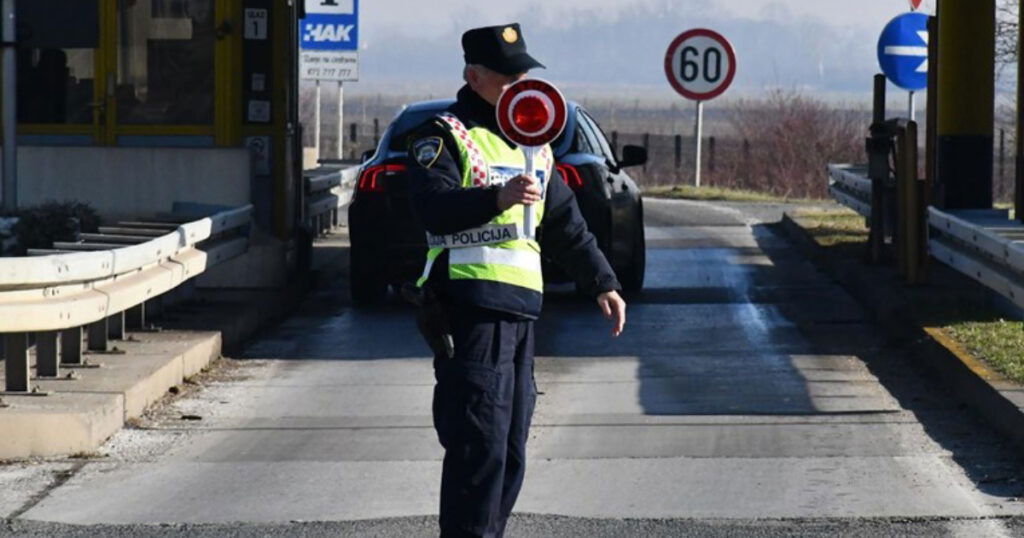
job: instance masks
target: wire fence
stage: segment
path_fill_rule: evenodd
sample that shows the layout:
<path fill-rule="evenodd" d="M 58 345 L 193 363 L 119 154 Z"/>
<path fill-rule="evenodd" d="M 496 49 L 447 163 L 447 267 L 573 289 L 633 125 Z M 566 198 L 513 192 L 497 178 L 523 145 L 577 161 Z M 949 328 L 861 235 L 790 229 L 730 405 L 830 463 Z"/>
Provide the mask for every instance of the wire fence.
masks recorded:
<path fill-rule="evenodd" d="M 709 136 L 704 136 L 702 158 L 702 185 L 750 190 L 789 197 L 826 198 L 825 166 L 831 162 L 863 162 L 865 158 L 864 142 L 870 121 L 868 110 L 831 105 L 793 92 L 768 92 L 764 98 L 737 102 L 713 112 L 707 120 Z M 644 108 L 637 103 L 587 102 L 580 103 L 593 114 L 620 155 L 622 146 L 629 144 L 646 147 L 649 157 L 648 164 L 629 169 L 629 174 L 643 187 L 694 183 L 695 146 L 692 128 L 693 111 L 682 107 Z M 374 150 L 388 124 L 403 104 L 440 96 L 397 96 L 376 95 L 347 99 L 344 106 L 343 129 L 338 129 L 336 100 L 324 99 L 320 137 L 321 156 L 337 157 L 339 134 L 342 138 L 342 158 L 359 159 L 364 152 Z M 993 195 L 998 202 L 1012 199 L 1016 161 L 1014 133 L 1006 125 L 999 125 L 994 134 Z M 305 125 L 312 125 L 313 100 L 304 95 Z M 310 148 L 314 143 L 313 131 L 307 128 L 303 133 L 304 144 Z"/>

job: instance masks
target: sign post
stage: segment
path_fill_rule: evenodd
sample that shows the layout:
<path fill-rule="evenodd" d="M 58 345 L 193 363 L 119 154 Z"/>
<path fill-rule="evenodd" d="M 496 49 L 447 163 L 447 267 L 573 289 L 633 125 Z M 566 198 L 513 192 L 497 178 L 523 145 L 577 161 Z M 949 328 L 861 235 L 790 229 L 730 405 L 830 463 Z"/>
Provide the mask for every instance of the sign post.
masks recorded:
<path fill-rule="evenodd" d="M 316 148 L 319 148 L 319 139 L 321 111 L 320 81 L 336 81 L 338 90 L 339 121 L 342 121 L 343 97 L 343 81 L 358 81 L 358 10 L 359 0 L 305 0 L 306 17 L 300 21 L 300 80 L 316 80 L 316 126 L 314 130 L 317 134 Z M 343 158 L 343 128 L 339 124 L 338 133 L 337 158 Z"/>
<path fill-rule="evenodd" d="M 664 68 L 670 85 L 685 98 L 696 101 L 695 142 L 695 163 L 694 186 L 701 187 L 701 161 L 704 102 L 719 96 L 727 90 L 735 77 L 737 66 L 736 54 L 730 42 L 717 32 L 706 29 L 694 29 L 682 33 L 671 42 L 665 55 Z"/>
<path fill-rule="evenodd" d="M 890 21 L 884 29 L 879 39 L 877 49 L 878 62 L 884 74 L 895 85 L 909 92 L 909 101 L 908 117 L 912 122 L 915 118 L 915 92 L 927 88 L 928 76 L 928 44 L 929 40 L 928 23 L 928 16 L 922 13 L 912 12 L 900 15 Z"/>
<path fill-rule="evenodd" d="M 524 175 L 535 176 L 534 159 L 538 150 L 556 139 L 565 128 L 568 113 L 565 99 L 556 87 L 545 81 L 538 79 L 524 79 L 510 85 L 500 96 L 496 108 L 497 123 L 501 131 L 507 138 L 520 146 L 525 158 L 525 166 Z M 534 212 L 530 206 L 524 206 L 524 232 L 527 238 L 535 238 Z M 546 193 L 546 177 L 542 177 L 540 183 L 542 200 Z"/>

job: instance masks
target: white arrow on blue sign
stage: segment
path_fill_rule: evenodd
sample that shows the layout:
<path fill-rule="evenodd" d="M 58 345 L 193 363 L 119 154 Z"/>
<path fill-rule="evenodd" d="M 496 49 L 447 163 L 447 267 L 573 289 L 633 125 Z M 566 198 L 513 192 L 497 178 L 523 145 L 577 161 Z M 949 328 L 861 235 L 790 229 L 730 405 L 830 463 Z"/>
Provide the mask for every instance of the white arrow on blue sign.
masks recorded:
<path fill-rule="evenodd" d="M 879 38 L 877 51 L 879 64 L 883 72 L 889 80 L 899 87 L 913 92 L 927 88 L 928 62 L 928 16 L 917 12 L 901 14 L 888 23 Z"/>

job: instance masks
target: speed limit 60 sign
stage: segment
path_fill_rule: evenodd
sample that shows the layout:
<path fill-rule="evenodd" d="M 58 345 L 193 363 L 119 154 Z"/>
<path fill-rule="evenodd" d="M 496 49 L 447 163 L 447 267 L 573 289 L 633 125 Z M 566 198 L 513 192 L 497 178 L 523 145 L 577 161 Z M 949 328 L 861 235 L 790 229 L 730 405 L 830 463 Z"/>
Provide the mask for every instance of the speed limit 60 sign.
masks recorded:
<path fill-rule="evenodd" d="M 735 52 L 731 44 L 719 33 L 706 29 L 693 29 L 685 32 L 676 37 L 669 46 L 665 56 L 664 66 L 666 75 L 673 88 L 684 97 L 696 101 L 705 101 L 715 98 L 727 90 L 735 76 L 737 64 Z"/>

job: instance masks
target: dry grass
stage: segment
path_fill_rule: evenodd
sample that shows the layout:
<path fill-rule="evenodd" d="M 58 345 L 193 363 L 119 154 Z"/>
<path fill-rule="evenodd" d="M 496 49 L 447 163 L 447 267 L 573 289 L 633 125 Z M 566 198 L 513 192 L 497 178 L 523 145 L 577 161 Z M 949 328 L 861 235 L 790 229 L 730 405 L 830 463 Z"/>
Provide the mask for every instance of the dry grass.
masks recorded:
<path fill-rule="evenodd" d="M 865 245 L 869 233 L 864 217 L 851 210 L 845 209 L 828 210 L 808 209 L 806 210 L 797 210 L 794 214 L 799 220 L 801 225 L 814 239 L 818 244 L 824 247 L 832 247 L 843 246 L 848 247 Z"/>
<path fill-rule="evenodd" d="M 657 186 L 644 189 L 644 195 L 653 197 L 705 201 L 780 203 L 791 203 L 796 202 L 809 203 L 821 200 L 797 199 L 792 199 L 767 193 L 748 190 L 706 186 L 696 187 L 689 185 L 677 185 L 673 186 Z"/>

